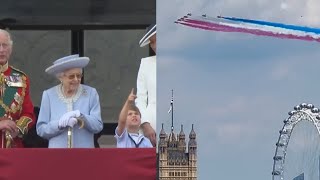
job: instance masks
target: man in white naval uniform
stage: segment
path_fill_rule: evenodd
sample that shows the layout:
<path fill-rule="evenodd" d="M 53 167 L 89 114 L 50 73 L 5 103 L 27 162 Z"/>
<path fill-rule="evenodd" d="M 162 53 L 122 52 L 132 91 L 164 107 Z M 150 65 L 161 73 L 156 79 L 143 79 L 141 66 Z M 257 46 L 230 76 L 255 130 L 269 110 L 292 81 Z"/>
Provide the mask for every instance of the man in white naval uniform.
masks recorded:
<path fill-rule="evenodd" d="M 156 146 L 156 131 L 155 133 L 156 127 L 156 56 L 149 56 L 151 57 L 142 58 L 138 74 L 137 81 L 137 92 L 136 105 L 139 109 L 141 113 L 141 128 L 144 135 L 145 136 L 150 139 L 151 142 L 154 147 Z M 146 33 L 139 43 L 141 48 L 149 44 L 152 50 L 156 53 L 156 24 L 151 24 L 147 29 Z"/>

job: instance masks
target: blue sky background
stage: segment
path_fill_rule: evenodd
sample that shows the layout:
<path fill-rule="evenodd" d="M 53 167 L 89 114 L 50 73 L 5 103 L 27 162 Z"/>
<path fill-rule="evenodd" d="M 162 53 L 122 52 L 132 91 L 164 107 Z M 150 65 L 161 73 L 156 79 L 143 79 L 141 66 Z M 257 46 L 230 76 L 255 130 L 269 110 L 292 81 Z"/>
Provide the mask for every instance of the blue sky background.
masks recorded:
<path fill-rule="evenodd" d="M 236 33 L 222 33 L 191 28 L 173 23 L 177 19 L 189 13 L 196 15 L 206 14 L 213 17 L 221 14 L 225 16 L 233 16 L 302 25 L 320 27 L 320 11 L 316 11 L 320 4 L 320 0 L 293 0 L 289 1 L 269 0 L 214 0 L 162 0 L 157 2 L 157 38 L 158 42 L 157 47 L 157 84 L 158 104 L 157 119 L 159 132 L 161 127 L 161 123 L 165 123 L 166 132 L 170 132 L 171 116 L 167 112 L 169 108 L 171 96 L 171 89 L 174 89 L 174 115 L 176 132 L 180 132 L 180 125 L 184 123 L 184 131 L 187 135 L 194 123 L 198 142 L 198 175 L 200 180 L 214 179 L 229 180 L 239 179 L 254 180 L 270 180 L 276 143 L 284 119 L 288 117 L 287 112 L 293 110 L 294 106 L 304 102 L 314 103 L 316 107 L 320 107 L 320 44 L 315 42 L 280 39 Z"/>

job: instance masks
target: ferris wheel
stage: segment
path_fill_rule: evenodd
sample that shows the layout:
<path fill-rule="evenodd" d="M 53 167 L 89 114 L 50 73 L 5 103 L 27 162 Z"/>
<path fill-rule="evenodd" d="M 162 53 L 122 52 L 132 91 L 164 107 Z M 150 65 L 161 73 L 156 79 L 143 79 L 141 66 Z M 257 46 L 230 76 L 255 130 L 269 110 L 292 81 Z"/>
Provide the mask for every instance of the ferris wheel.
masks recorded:
<path fill-rule="evenodd" d="M 288 113 L 289 117 L 283 121 L 284 123 L 283 127 L 279 132 L 280 134 L 276 146 L 275 154 L 273 158 L 273 163 L 272 180 L 320 180 L 320 111 L 317 107 L 316 109 L 313 104 L 302 103 L 299 105 L 295 106 L 293 110 Z"/>

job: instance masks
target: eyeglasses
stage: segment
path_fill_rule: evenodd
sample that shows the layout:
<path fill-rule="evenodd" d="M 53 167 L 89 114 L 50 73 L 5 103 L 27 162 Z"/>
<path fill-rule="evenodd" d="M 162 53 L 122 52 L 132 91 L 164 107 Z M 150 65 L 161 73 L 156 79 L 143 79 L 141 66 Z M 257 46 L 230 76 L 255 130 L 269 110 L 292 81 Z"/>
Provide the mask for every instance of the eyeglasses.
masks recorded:
<path fill-rule="evenodd" d="M 81 74 L 71 74 L 69 75 L 64 75 L 70 80 L 72 80 L 76 78 L 79 80 L 81 79 L 83 75 Z"/>
<path fill-rule="evenodd" d="M 2 47 L 3 49 L 7 49 L 11 46 L 10 45 L 9 43 L 0 43 L 0 47 Z"/>

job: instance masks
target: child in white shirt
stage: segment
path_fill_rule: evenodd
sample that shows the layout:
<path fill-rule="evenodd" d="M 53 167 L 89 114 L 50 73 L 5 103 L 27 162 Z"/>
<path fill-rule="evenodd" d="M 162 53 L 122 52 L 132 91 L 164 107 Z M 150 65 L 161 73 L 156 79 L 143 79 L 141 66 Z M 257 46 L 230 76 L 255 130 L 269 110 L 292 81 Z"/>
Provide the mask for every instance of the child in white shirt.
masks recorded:
<path fill-rule="evenodd" d="M 149 139 L 144 136 L 144 135 L 139 133 L 139 130 L 141 122 L 141 115 L 139 109 L 135 106 L 135 102 L 136 96 L 133 92 L 134 90 L 133 88 L 127 99 L 121 111 L 119 116 L 118 125 L 115 131 L 115 137 L 117 140 L 117 148 L 151 148 L 153 147 Z"/>

